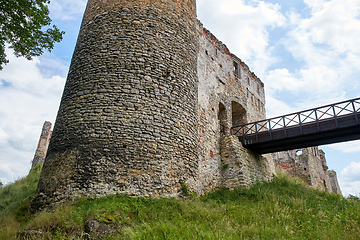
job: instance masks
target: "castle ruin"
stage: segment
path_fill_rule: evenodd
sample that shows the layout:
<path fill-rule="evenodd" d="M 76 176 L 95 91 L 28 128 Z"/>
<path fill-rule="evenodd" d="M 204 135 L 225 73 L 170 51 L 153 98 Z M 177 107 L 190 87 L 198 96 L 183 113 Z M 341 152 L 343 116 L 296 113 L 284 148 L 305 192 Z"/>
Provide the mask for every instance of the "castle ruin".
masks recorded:
<path fill-rule="evenodd" d="M 276 170 L 283 171 L 287 173 L 291 176 L 300 178 L 306 185 L 312 188 L 326 191 L 332 193 L 341 194 L 341 192 L 337 179 L 336 173 L 333 171 L 329 171 L 325 157 L 325 153 L 317 147 L 310 147 L 303 149 L 296 149 L 288 151 L 267 154 L 267 158 L 273 159 L 275 166 Z"/>
<path fill-rule="evenodd" d="M 47 152 L 48 147 L 52 132 L 51 129 L 52 125 L 49 121 L 45 121 L 43 125 L 37 148 L 35 152 L 34 159 L 33 157 L 31 169 L 35 167 L 36 165 L 40 163 L 44 163 Z"/>
<path fill-rule="evenodd" d="M 181 192 L 181 183 L 185 182 L 191 190 L 200 194 L 222 186 L 230 188 L 250 185 L 256 181 L 270 180 L 275 172 L 274 161 L 245 149 L 236 137 L 229 134 L 232 126 L 265 119 L 265 101 L 264 84 L 248 67 L 196 19 L 196 0 L 143 0 L 139 1 L 99 0 L 89 0 L 86 8 L 51 139 L 36 193 L 31 205 L 33 212 L 69 199 L 75 199 L 81 196 L 98 197 L 120 193 L 138 196 L 178 196 Z"/>

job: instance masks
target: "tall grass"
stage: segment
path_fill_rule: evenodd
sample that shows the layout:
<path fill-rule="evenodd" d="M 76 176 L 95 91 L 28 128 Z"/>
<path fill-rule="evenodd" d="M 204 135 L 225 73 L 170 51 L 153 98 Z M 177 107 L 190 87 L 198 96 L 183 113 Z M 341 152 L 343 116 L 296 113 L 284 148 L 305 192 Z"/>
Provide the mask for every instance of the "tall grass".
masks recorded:
<path fill-rule="evenodd" d="M 31 170 L 28 176 L 13 183 L 4 187 L 0 188 L 0 227 L 1 231 L 0 235 L 0 239 L 10 239 L 14 237 L 14 233 L 16 233 L 26 222 L 30 220 L 30 216 L 28 211 L 30 204 L 30 202 L 35 193 L 37 184 L 40 174 L 42 167 L 39 163 L 36 167 Z"/>
<path fill-rule="evenodd" d="M 37 184 L 40 174 L 42 166 L 40 163 L 36 167 L 31 170 L 28 176 L 13 183 L 4 187 L 0 188 L 0 217 L 4 216 L 8 214 L 13 210 L 17 210 L 22 207 L 26 208 L 35 193 Z"/>
<path fill-rule="evenodd" d="M 16 234 L 25 229 L 34 229 L 43 231 L 43 239 L 78 239 L 85 230 L 84 223 L 89 219 L 95 219 L 100 222 L 118 226 L 119 231 L 109 237 L 105 237 L 102 239 L 360 239 L 360 201 L 356 199 L 345 199 L 339 195 L 335 195 L 309 189 L 286 176 L 275 177 L 272 182 L 258 183 L 248 189 L 237 189 L 230 191 L 223 189 L 198 197 L 184 199 L 164 198 L 157 199 L 145 198 L 134 198 L 123 195 L 116 195 L 94 200 L 84 198 L 75 203 L 69 203 L 52 212 L 42 212 L 31 218 L 18 218 L 16 214 L 24 211 L 19 205 L 7 208 L 7 215 L 0 215 L 1 229 L 8 227 L 6 238 L 0 236 L 0 239 L 16 239 Z"/>

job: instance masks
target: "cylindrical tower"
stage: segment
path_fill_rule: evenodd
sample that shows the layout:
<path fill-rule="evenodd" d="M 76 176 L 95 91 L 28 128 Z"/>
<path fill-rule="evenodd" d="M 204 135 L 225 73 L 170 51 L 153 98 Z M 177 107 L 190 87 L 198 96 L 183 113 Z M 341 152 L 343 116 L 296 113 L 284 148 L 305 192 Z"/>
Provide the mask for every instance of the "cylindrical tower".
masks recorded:
<path fill-rule="evenodd" d="M 196 177 L 197 165 L 197 49 L 198 40 L 196 33 L 196 0 L 89 0 L 85 12 L 59 109 L 48 151 L 39 182 L 36 195 L 32 202 L 31 211 L 36 211 L 44 207 L 83 195 L 94 197 L 98 197 L 116 193 L 125 193 L 141 196 L 177 195 L 180 190 L 179 179 L 192 184 Z"/>

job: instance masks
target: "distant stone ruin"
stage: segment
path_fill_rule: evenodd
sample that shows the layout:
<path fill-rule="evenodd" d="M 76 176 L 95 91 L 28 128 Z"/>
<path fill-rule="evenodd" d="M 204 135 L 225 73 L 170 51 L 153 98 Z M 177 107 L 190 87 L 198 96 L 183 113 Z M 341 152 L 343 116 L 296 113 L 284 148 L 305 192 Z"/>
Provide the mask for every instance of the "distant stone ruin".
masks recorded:
<path fill-rule="evenodd" d="M 276 170 L 283 171 L 287 173 L 291 176 L 300 178 L 307 185 L 315 189 L 323 190 L 332 193 L 341 194 L 341 191 L 338 182 L 336 174 L 334 171 L 329 171 L 325 157 L 325 153 L 317 147 L 309 147 L 311 148 L 299 149 L 294 150 L 267 154 L 266 157 L 273 160 L 275 165 Z"/>
<path fill-rule="evenodd" d="M 51 129 L 52 125 L 49 121 L 45 121 L 43 125 L 40 137 L 37 148 L 35 152 L 34 159 L 33 157 L 31 169 L 35 167 L 35 166 L 39 164 L 43 164 L 45 159 L 48 147 L 52 132 Z"/>

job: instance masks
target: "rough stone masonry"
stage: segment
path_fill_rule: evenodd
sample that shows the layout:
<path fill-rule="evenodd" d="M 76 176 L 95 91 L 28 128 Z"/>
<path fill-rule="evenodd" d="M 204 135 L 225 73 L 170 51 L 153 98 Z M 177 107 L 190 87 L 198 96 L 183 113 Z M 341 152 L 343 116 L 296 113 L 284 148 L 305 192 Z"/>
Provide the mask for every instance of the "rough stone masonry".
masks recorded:
<path fill-rule="evenodd" d="M 341 191 L 338 182 L 336 174 L 334 171 L 329 171 L 325 157 L 325 153 L 317 147 L 310 147 L 303 149 L 296 149 L 288 151 L 267 154 L 266 157 L 272 159 L 274 163 L 276 170 L 283 171 L 287 173 L 291 176 L 300 178 L 306 185 L 312 188 L 326 191 L 332 193 L 341 194 Z"/>
<path fill-rule="evenodd" d="M 258 120 L 265 119 L 265 101 L 264 84 L 238 57 L 230 53 L 229 49 L 196 20 L 196 0 L 143 0 L 139 1 L 121 0 L 89 0 L 84 15 L 54 128 L 35 197 L 31 204 L 31 212 L 82 196 L 98 197 L 119 193 L 140 196 L 178 196 L 181 192 L 181 183 L 185 182 L 191 190 L 200 194 L 222 186 L 232 188 L 238 186 L 248 186 L 254 181 L 270 180 L 275 170 L 273 161 L 244 149 L 238 139 L 230 134 L 231 127 Z"/>
<path fill-rule="evenodd" d="M 194 182 L 198 173 L 197 88 L 197 62 L 198 40 L 196 28 L 196 0 L 167 1 L 163 0 L 122 1 L 116 0 L 89 0 L 85 12 L 64 90 L 48 151 L 39 182 L 36 195 L 32 203 L 32 209 L 40 209 L 44 206 L 83 195 L 96 197 L 123 192 L 133 195 L 170 195 L 177 195 L 181 187 L 179 181 Z"/>
<path fill-rule="evenodd" d="M 46 154 L 47 154 L 47 151 L 52 132 L 51 129 L 52 125 L 49 121 L 45 121 L 42 129 L 38 144 L 32 163 L 31 169 L 35 167 L 37 164 L 41 164 L 44 163 Z"/>

